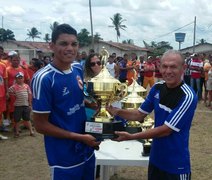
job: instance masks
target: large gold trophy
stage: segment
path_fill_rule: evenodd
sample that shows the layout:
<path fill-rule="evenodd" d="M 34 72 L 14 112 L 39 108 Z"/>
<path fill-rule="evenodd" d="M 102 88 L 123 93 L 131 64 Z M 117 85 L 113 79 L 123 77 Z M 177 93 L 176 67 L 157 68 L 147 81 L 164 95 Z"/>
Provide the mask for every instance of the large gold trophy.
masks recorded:
<path fill-rule="evenodd" d="M 127 95 L 127 85 L 112 77 L 106 68 L 105 65 L 109 56 L 109 54 L 107 50 L 103 47 L 101 52 L 100 55 L 102 56 L 101 60 L 103 64 L 103 67 L 100 73 L 89 81 L 88 82 L 88 91 L 89 95 L 93 97 L 98 103 L 100 107 L 100 109 L 98 113 L 93 117 L 91 122 L 86 122 L 85 132 L 92 134 L 92 135 L 101 140 L 106 139 L 111 139 L 115 138 L 114 130 L 115 131 L 120 131 L 124 130 L 124 126 L 122 122 L 120 121 L 115 120 L 106 110 L 106 105 L 120 100 Z"/>

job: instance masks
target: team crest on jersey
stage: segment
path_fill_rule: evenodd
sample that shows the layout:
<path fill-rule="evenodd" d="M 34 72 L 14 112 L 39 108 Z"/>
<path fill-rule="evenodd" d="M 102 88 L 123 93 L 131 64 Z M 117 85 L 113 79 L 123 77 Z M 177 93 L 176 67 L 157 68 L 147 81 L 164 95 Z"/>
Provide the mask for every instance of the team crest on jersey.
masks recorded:
<path fill-rule="evenodd" d="M 78 85 L 81 90 L 83 90 L 83 83 L 81 78 L 79 77 L 81 76 L 77 76 Z"/>

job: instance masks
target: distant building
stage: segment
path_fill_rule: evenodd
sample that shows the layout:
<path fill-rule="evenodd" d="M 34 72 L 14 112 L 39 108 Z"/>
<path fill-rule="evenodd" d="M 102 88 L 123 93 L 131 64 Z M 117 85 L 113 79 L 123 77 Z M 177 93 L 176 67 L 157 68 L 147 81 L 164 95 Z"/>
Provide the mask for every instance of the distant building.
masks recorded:
<path fill-rule="evenodd" d="M 94 43 L 94 51 L 99 54 L 103 46 L 110 54 L 115 53 L 116 53 L 117 56 L 122 56 L 126 53 L 130 56 L 131 53 L 136 53 L 138 57 L 141 55 L 142 55 L 147 58 L 149 50 L 147 48 L 141 47 L 131 44 L 126 44 L 120 43 L 109 41 L 99 41 Z M 89 52 L 90 49 L 92 49 L 91 44 L 90 46 L 82 47 L 78 50 L 81 52 L 84 51 Z"/>
<path fill-rule="evenodd" d="M 4 47 L 5 52 L 8 52 L 12 50 L 18 50 L 22 58 L 26 60 L 28 62 L 34 57 L 38 57 L 37 55 L 37 51 L 40 50 L 42 51 L 44 55 L 48 55 L 51 56 L 52 52 L 49 46 L 49 43 L 43 42 L 22 41 L 20 41 L 8 40 L 8 42 L 4 42 L 0 45 Z M 142 54 L 146 59 L 150 50 L 146 48 L 137 46 L 132 44 L 128 44 L 118 43 L 110 41 L 99 41 L 94 44 L 94 50 L 97 54 L 101 51 L 102 47 L 105 47 L 110 54 L 114 53 L 118 56 L 123 56 L 126 52 L 130 58 L 131 53 L 136 53 L 138 57 Z M 88 53 L 90 49 L 92 49 L 91 45 L 88 46 L 79 48 L 79 52 L 85 51 Z"/>
<path fill-rule="evenodd" d="M 0 44 L 0 45 L 4 47 L 5 52 L 8 52 L 12 50 L 18 50 L 21 56 L 21 58 L 25 59 L 28 63 L 33 57 L 37 57 L 37 51 L 42 51 L 44 55 L 50 55 L 51 57 L 52 51 L 50 50 L 49 43 L 43 42 L 39 42 L 23 41 L 19 41 L 9 40 L 6 42 L 4 42 Z"/>
<path fill-rule="evenodd" d="M 181 53 L 184 54 L 187 52 L 192 53 L 190 54 L 194 53 L 198 53 L 199 54 L 203 53 L 208 54 L 212 54 L 212 44 L 210 43 L 202 43 L 204 44 L 199 44 L 194 46 L 194 52 L 193 51 L 193 46 L 188 47 L 180 50 Z"/>

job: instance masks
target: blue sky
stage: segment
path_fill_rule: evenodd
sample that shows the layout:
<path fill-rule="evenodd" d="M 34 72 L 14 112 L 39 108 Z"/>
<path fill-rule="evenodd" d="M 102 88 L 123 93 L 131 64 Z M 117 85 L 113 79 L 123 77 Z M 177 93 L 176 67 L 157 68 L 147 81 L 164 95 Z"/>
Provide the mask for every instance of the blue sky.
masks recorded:
<path fill-rule="evenodd" d="M 132 39 L 136 45 L 144 46 L 143 41 L 144 39 L 148 44 L 152 41 L 158 42 L 163 41 L 168 41 L 176 49 L 178 49 L 178 44 L 175 40 L 174 34 L 177 32 L 182 32 L 186 33 L 185 42 L 180 46 L 183 48 L 194 45 L 193 44 L 194 17 L 196 16 L 197 21 L 196 38 L 196 42 L 203 38 L 209 43 L 212 43 L 212 5 L 211 1 L 207 0 L 142 0 L 91 0 L 92 4 L 93 25 L 94 33 L 98 32 L 104 40 L 108 41 L 111 40 L 116 42 L 116 31 L 108 26 L 112 25 L 110 18 L 116 13 L 120 13 L 125 21 L 124 23 L 127 27 L 126 31 L 121 31 L 121 36 L 120 41 L 128 39 Z M 42 39 L 35 39 L 40 42 L 43 38 L 46 33 L 51 33 L 49 26 L 55 21 L 62 23 L 67 23 L 71 25 L 79 31 L 83 28 L 86 28 L 90 33 L 89 0 L 56 0 L 51 1 L 45 0 L 11 0 L 7 1 L 5 0 L 0 2 L 0 26 L 13 31 L 17 40 L 25 40 L 27 37 L 27 29 L 35 27 L 42 33 L 41 35 Z"/>

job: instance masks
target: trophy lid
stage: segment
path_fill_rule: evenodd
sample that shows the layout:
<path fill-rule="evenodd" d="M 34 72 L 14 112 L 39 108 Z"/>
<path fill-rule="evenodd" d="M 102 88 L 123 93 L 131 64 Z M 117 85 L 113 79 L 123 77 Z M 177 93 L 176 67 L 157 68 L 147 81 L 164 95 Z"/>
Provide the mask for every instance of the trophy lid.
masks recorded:
<path fill-rule="evenodd" d="M 109 55 L 109 52 L 107 51 L 105 47 L 102 47 L 100 54 L 101 56 L 102 69 L 98 75 L 92 78 L 91 78 L 90 82 L 97 83 L 110 83 L 108 84 L 120 83 L 120 81 L 112 76 L 110 74 L 107 68 L 106 67 L 106 63 L 108 59 Z"/>
<path fill-rule="evenodd" d="M 136 91 L 132 91 L 130 94 L 120 101 L 123 103 L 140 104 L 144 102 L 144 98 L 138 95 Z"/>
<path fill-rule="evenodd" d="M 133 83 L 129 86 L 128 87 L 128 92 L 136 91 L 137 92 L 147 92 L 147 90 L 137 83 L 135 79 L 133 79 Z"/>
<path fill-rule="evenodd" d="M 97 83 L 112 83 L 110 84 L 116 83 L 120 83 L 120 81 L 112 76 L 110 74 L 106 67 L 104 66 L 100 73 L 96 76 L 92 78 L 91 78 L 90 82 Z"/>

